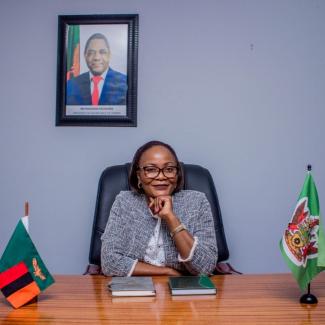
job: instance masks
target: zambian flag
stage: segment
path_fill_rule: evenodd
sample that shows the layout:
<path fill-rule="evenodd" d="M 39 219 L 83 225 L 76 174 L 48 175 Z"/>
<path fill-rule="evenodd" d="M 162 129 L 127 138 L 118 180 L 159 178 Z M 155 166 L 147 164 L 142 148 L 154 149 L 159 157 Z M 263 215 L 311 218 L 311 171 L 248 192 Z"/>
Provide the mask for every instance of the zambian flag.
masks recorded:
<path fill-rule="evenodd" d="M 0 260 L 0 289 L 8 301 L 14 308 L 18 308 L 30 301 L 54 282 L 53 278 L 46 268 L 33 243 L 21 219 L 18 223 L 14 232 L 10 239 L 4 252 Z"/>
<path fill-rule="evenodd" d="M 69 25 L 68 28 L 68 32 L 67 53 L 67 80 L 68 80 L 77 76 L 80 74 L 80 30 L 79 25 Z"/>
<path fill-rule="evenodd" d="M 284 234 L 280 242 L 280 247 L 282 254 L 301 290 L 304 290 L 316 275 L 325 269 L 325 238 L 320 216 L 320 210 L 317 190 L 314 181 L 310 172 L 308 172 L 292 217 Z"/>

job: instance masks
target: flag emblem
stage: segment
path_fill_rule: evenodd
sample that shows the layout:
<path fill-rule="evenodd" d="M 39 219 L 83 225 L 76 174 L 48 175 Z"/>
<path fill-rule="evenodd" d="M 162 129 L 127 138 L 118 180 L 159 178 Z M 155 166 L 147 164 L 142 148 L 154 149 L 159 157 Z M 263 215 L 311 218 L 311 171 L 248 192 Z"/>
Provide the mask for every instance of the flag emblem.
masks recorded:
<path fill-rule="evenodd" d="M 45 280 L 46 278 L 42 272 L 40 267 L 39 266 L 36 258 L 34 257 L 32 261 L 33 269 L 34 267 L 34 272 L 33 272 L 35 276 L 40 278 L 41 280 Z"/>
<path fill-rule="evenodd" d="M 296 206 L 291 222 L 289 223 L 284 235 L 286 248 L 288 255 L 292 262 L 299 266 L 304 265 L 305 266 L 308 258 L 314 258 L 318 251 L 317 244 L 317 234 L 319 226 L 319 216 L 311 216 L 308 206 L 308 197 L 304 197 L 299 200 Z"/>

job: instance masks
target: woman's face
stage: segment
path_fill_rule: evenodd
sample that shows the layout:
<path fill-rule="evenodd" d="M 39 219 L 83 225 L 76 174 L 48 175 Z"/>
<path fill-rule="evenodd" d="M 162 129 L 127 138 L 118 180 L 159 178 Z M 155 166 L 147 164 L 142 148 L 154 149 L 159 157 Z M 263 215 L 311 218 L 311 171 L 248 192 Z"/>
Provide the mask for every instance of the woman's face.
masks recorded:
<path fill-rule="evenodd" d="M 166 147 L 162 146 L 153 146 L 144 152 L 140 158 L 139 163 L 139 169 L 137 172 L 138 179 L 141 184 L 144 191 L 147 197 L 152 197 L 165 196 L 171 195 L 177 185 L 178 174 L 177 165 L 176 161 L 173 155 Z"/>

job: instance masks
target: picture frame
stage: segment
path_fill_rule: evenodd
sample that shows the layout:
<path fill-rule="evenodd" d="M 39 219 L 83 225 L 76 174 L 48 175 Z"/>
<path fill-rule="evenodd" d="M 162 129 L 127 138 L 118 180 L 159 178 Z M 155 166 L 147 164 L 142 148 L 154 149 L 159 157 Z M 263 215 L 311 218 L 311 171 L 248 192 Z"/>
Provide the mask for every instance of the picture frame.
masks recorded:
<path fill-rule="evenodd" d="M 116 126 L 137 127 L 137 82 L 138 60 L 138 43 L 139 19 L 138 14 L 119 14 L 115 15 L 58 15 L 58 48 L 56 110 L 56 126 Z"/>

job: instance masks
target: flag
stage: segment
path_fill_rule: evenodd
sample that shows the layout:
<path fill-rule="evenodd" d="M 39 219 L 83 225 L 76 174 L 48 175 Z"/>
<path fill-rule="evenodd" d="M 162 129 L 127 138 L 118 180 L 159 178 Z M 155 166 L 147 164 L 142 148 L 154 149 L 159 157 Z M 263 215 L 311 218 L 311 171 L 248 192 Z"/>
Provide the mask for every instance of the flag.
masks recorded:
<path fill-rule="evenodd" d="M 80 74 L 80 30 L 79 25 L 69 25 L 68 28 L 68 33 L 67 54 L 67 80 L 68 80 L 77 76 Z"/>
<path fill-rule="evenodd" d="M 311 280 L 319 273 L 325 269 L 325 238 L 320 216 L 320 211 L 317 190 L 314 181 L 310 172 L 308 172 L 306 177 L 297 203 L 291 219 L 280 242 L 280 247 L 282 254 L 301 290 L 305 290 Z"/>
<path fill-rule="evenodd" d="M 18 308 L 30 301 L 54 282 L 53 278 L 47 269 L 36 249 L 26 229 L 26 216 L 25 218 L 20 219 L 10 239 L 0 260 L 0 289 L 8 301 L 14 308 Z"/>

